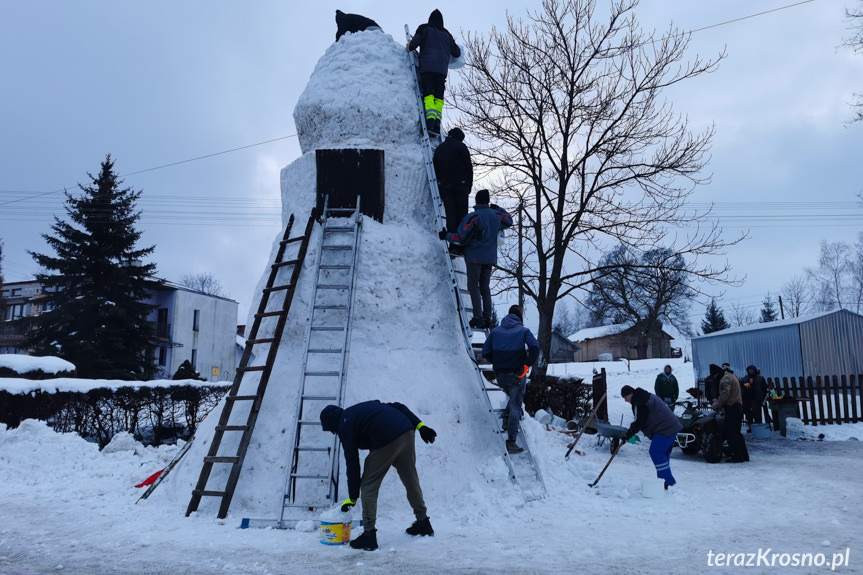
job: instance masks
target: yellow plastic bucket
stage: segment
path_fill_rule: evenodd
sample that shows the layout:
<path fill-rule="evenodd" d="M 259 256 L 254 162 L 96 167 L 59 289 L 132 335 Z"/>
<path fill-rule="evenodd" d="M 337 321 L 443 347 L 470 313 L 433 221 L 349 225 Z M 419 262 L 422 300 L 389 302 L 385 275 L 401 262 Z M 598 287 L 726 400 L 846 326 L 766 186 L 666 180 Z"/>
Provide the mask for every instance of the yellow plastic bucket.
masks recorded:
<path fill-rule="evenodd" d="M 335 523 L 320 521 L 320 533 L 321 543 L 327 545 L 341 545 L 349 543 L 351 536 L 351 523 Z"/>

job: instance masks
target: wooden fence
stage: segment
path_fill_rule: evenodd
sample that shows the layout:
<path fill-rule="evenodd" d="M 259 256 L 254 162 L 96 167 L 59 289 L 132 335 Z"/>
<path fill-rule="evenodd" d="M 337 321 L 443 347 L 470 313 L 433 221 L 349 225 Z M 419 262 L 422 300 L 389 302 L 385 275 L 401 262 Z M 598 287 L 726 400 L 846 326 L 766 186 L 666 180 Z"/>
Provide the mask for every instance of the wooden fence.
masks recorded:
<path fill-rule="evenodd" d="M 779 395 L 797 399 L 801 418 L 804 424 L 817 425 L 852 423 L 863 421 L 863 410 L 861 410 L 861 381 L 863 381 L 863 373 L 858 375 L 824 376 L 792 378 L 767 378 L 768 387 L 777 391 Z"/>

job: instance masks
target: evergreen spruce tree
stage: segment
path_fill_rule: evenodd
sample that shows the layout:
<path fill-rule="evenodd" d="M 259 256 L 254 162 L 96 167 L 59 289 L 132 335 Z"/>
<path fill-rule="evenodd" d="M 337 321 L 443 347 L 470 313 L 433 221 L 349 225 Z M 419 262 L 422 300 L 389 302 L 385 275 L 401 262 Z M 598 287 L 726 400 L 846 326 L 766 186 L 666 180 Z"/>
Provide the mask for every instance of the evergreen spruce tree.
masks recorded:
<path fill-rule="evenodd" d="M 768 291 L 768 293 L 762 303 L 762 307 L 760 311 L 760 315 L 759 322 L 762 323 L 772 322 L 779 319 L 774 302 Z"/>
<path fill-rule="evenodd" d="M 131 380 L 151 378 L 156 371 L 151 358 L 154 344 L 152 329 L 147 317 L 155 307 L 146 303 L 149 293 L 159 284 L 154 280 L 155 264 L 143 264 L 142 259 L 154 252 L 154 247 L 136 248 L 141 233 L 134 228 L 140 214 L 135 205 L 142 192 L 120 187 L 122 183 L 113 169 L 113 161 L 108 154 L 98 175 L 87 174 L 91 180 L 89 185 L 78 185 L 82 193 L 78 198 L 66 191 L 65 208 L 70 222 L 54 216 L 53 235 L 42 234 L 55 256 L 30 252 L 45 273 L 36 274 L 49 300 L 50 310 L 37 318 L 36 328 L 31 342 L 37 353 L 56 355 L 74 363 L 79 377 Z"/>
<path fill-rule="evenodd" d="M 706 310 L 705 317 L 701 324 L 701 329 L 704 335 L 726 329 L 730 327 L 724 316 L 723 312 L 716 303 L 715 298 L 712 298 L 710 303 Z"/>

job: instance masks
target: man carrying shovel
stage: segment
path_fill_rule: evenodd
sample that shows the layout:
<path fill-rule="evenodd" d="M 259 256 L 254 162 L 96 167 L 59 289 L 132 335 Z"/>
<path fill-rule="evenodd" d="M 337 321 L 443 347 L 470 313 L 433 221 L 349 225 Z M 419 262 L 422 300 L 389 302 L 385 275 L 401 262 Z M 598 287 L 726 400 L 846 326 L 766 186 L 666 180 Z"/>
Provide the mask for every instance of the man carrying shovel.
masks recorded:
<path fill-rule="evenodd" d="M 676 481 L 671 473 L 669 457 L 677 434 L 682 428 L 682 424 L 665 402 L 657 396 L 641 388 L 634 389 L 628 385 L 621 387 L 621 395 L 627 403 L 631 404 L 636 417 L 635 421 L 631 424 L 623 440 L 628 441 L 632 440 L 639 431 L 643 431 L 646 436 L 652 439 L 649 452 L 656 469 L 657 477 L 664 480 L 664 486 L 666 490 L 671 486 L 675 485 Z"/>

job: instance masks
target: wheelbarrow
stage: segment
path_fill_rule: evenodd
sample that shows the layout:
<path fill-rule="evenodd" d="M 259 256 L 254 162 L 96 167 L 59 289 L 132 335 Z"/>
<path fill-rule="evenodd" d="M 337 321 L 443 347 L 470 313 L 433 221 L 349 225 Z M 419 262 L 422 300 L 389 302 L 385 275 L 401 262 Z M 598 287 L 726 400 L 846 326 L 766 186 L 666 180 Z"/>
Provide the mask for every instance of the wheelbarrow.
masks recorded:
<path fill-rule="evenodd" d="M 618 447 L 628 431 L 627 427 L 609 424 L 598 421 L 595 422 L 598 436 L 598 445 L 602 446 L 607 438 L 610 443 L 610 451 L 612 454 L 616 452 Z"/>

